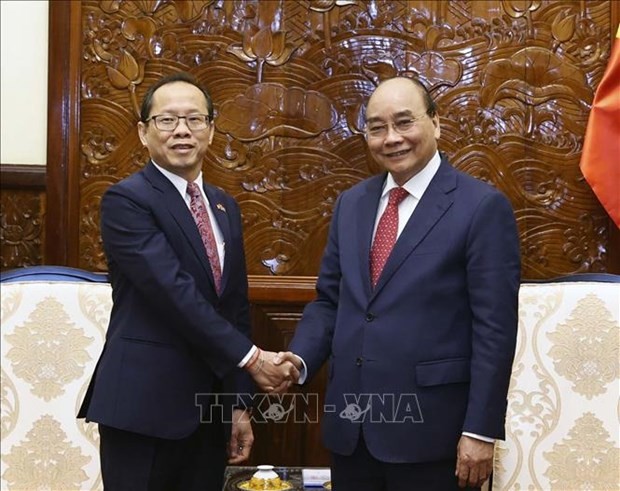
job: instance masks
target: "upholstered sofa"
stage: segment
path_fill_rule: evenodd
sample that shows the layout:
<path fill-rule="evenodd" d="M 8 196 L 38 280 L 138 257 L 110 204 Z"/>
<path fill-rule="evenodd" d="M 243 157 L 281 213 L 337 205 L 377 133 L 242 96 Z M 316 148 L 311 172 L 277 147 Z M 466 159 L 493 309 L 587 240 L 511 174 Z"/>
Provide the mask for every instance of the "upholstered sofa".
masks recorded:
<path fill-rule="evenodd" d="M 620 277 L 611 275 L 579 275 L 542 283 L 524 282 L 520 294 L 520 328 L 508 404 L 507 441 L 497 443 L 493 490 L 519 489 L 596 490 L 620 489 L 619 408 Z M 1 455 L 1 490 L 93 490 L 102 488 L 98 457 L 98 437 L 96 426 L 74 418 L 102 346 L 111 306 L 111 291 L 106 276 L 69 268 L 43 266 L 6 272 L 1 275 Z"/>

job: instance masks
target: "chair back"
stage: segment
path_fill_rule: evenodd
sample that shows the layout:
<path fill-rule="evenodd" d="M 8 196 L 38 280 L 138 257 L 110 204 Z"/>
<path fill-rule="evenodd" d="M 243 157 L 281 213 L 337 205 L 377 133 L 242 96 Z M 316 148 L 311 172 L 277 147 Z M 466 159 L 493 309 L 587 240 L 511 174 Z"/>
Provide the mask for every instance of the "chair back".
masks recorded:
<path fill-rule="evenodd" d="M 604 274 L 582 274 L 546 281 L 524 282 L 520 288 L 518 340 L 509 392 L 505 442 L 498 442 L 496 446 L 493 481 L 493 490 L 591 490 L 620 489 L 619 410 L 620 276 Z"/>
<path fill-rule="evenodd" d="M 110 286 L 105 275 L 66 267 L 41 266 L 8 271 L 0 274 L 1 291 L 1 400 L 2 406 L 1 419 L 2 437 L 1 490 L 32 490 L 39 489 L 62 490 L 102 490 L 98 449 L 99 445 L 96 425 L 76 419 L 76 414 L 102 348 L 112 304 Z"/>

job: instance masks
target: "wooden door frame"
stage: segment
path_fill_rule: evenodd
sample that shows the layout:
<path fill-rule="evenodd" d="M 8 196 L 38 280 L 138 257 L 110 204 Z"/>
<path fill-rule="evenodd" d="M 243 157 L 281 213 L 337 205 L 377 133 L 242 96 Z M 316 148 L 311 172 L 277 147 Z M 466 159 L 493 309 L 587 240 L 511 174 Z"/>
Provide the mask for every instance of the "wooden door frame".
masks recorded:
<path fill-rule="evenodd" d="M 45 226 L 44 263 L 77 267 L 79 259 L 79 200 L 80 196 L 79 183 L 80 159 L 79 149 L 80 127 L 80 103 L 82 32 L 81 2 L 69 0 L 49 1 L 48 105 L 47 132 L 47 163 L 46 184 L 47 192 Z"/>

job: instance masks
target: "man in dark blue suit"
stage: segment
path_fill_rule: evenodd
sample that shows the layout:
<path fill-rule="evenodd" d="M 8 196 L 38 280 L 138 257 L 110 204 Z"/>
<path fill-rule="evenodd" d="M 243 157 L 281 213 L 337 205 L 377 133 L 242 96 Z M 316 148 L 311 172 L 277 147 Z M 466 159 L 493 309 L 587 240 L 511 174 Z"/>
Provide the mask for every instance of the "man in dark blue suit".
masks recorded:
<path fill-rule="evenodd" d="M 250 329 L 248 291 L 240 212 L 236 201 L 220 189 L 202 181 L 202 163 L 214 136 L 213 111 L 210 95 L 188 74 L 178 73 L 159 80 L 145 94 L 138 126 L 139 137 L 152 158 L 143 169 L 109 188 L 101 203 L 102 236 L 112 287 L 113 307 L 104 348 L 78 416 L 99 423 L 102 474 L 105 490 L 152 491 L 221 490 L 225 461 L 236 464 L 248 458 L 253 440 L 249 414 L 244 407 L 219 407 L 228 400 L 216 394 L 248 394 L 254 391 L 250 375 L 263 386 L 277 389 L 298 373 L 290 364 L 282 370 L 267 362 L 273 354 L 264 353 L 249 341 Z"/>
<path fill-rule="evenodd" d="M 313 376 L 327 359 L 330 364 L 322 430 L 324 441 L 333 454 L 332 481 L 334 491 L 448 490 L 481 486 L 492 471 L 493 440 L 503 438 L 507 395 L 516 339 L 520 261 L 518 235 L 513 211 L 506 197 L 493 187 L 453 168 L 436 147 L 441 132 L 435 104 L 424 86 L 414 79 L 396 78 L 381 83 L 368 101 L 366 137 L 370 154 L 388 172 L 371 178 L 342 193 L 337 201 L 317 284 L 317 298 L 305 309 L 287 353 L 280 353 L 279 359 L 302 360 L 300 382 Z"/>

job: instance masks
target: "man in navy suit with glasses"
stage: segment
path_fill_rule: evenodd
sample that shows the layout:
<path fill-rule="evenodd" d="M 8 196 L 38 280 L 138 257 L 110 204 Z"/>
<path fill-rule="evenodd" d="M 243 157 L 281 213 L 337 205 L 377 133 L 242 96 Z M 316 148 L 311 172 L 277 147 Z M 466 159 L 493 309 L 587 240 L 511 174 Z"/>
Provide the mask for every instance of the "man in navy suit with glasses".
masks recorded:
<path fill-rule="evenodd" d="M 317 284 L 317 298 L 307 306 L 287 351 L 278 358 L 296 363 L 301 372 L 300 383 L 313 376 L 328 359 L 329 370 L 322 438 L 332 454 L 332 484 L 335 491 L 441 491 L 481 487 L 492 471 L 494 440 L 504 438 L 506 401 L 516 340 L 520 261 L 518 233 L 511 205 L 504 195 L 495 188 L 453 168 L 437 146 L 441 131 L 436 106 L 425 86 L 415 79 L 395 78 L 379 83 L 366 108 L 366 140 L 370 154 L 387 171 L 360 183 L 338 196 Z"/>
<path fill-rule="evenodd" d="M 104 348 L 78 416 L 99 423 L 102 475 L 105 489 L 135 491 L 188 491 L 221 490 L 226 461 L 235 465 L 247 459 L 254 439 L 248 409 L 242 404 L 220 407 L 227 399 L 217 394 L 252 394 L 252 379 L 271 390 L 282 390 L 299 374 L 291 364 L 279 368 L 270 363 L 273 353 L 265 353 L 251 343 L 247 280 L 240 211 L 234 199 L 220 189 L 203 181 L 202 163 L 214 136 L 213 109 L 210 95 L 188 73 L 179 73 L 160 79 L 145 93 L 138 130 L 141 142 L 148 150 L 151 159 L 141 170 L 109 188 L 101 202 L 101 229 L 113 293 L 113 307 Z"/>

